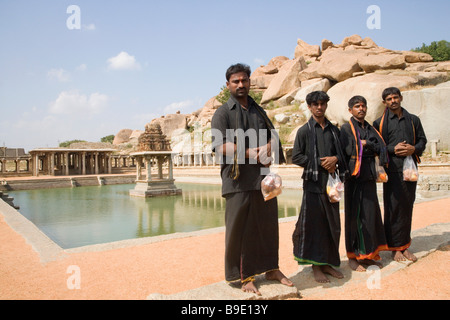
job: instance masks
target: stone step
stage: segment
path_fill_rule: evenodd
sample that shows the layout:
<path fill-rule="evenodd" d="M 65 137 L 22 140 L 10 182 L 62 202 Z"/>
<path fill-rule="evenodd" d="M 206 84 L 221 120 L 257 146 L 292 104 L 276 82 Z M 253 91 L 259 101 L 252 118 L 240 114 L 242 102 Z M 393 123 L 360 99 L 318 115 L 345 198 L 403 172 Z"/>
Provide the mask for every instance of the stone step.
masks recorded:
<path fill-rule="evenodd" d="M 17 210 L 21 207 L 15 205 L 13 201 L 14 201 L 14 198 L 9 196 L 8 194 L 1 191 L 0 192 L 0 198 L 12 207 Z"/>

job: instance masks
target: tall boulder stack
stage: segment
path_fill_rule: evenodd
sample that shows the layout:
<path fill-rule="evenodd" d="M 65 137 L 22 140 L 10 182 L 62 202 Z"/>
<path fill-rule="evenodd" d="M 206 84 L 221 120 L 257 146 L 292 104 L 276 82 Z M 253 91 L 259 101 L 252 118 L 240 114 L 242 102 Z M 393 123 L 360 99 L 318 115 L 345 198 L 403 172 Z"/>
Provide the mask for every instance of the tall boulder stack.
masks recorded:
<path fill-rule="evenodd" d="M 321 90 L 328 92 L 330 98 L 327 113 L 329 119 L 340 125 L 347 121 L 350 116 L 348 112 L 347 103 L 350 98 L 355 95 L 362 95 L 368 100 L 368 114 L 366 118 L 370 123 L 381 115 L 384 109 L 381 99 L 381 93 L 386 87 L 393 86 L 399 87 L 408 96 L 416 96 L 422 98 L 414 103 L 412 98 L 408 99 L 409 108 L 421 110 L 420 114 L 429 114 L 423 110 L 430 107 L 422 102 L 425 97 L 430 97 L 431 91 L 437 96 L 429 101 L 440 101 L 442 109 L 450 111 L 450 101 L 441 99 L 450 88 L 443 84 L 439 90 L 425 90 L 424 88 L 434 87 L 450 80 L 450 62 L 434 62 L 430 54 L 409 51 L 391 50 L 378 46 L 370 37 L 363 38 L 358 35 L 352 35 L 343 39 L 340 44 L 336 44 L 329 40 L 323 39 L 320 46 L 309 44 L 298 38 L 293 59 L 283 58 L 280 66 L 274 68 L 272 60 L 267 66 L 259 66 L 252 75 L 252 88 L 263 92 L 262 105 L 278 106 L 280 111 L 284 114 L 288 105 L 299 105 L 298 112 L 303 114 L 303 119 L 308 119 L 310 114 L 305 101 L 306 96 L 310 91 Z M 435 135 L 443 144 L 450 138 L 443 138 L 433 128 L 432 116 L 428 115 L 423 119 L 425 129 L 430 128 L 431 140 Z M 273 117 L 276 125 L 293 125 L 293 132 L 301 125 L 288 123 L 285 116 Z M 276 114 L 276 110 L 271 110 L 271 114 Z M 408 93 L 416 90 L 415 94 Z"/>
<path fill-rule="evenodd" d="M 264 91 L 261 102 L 262 104 L 278 99 L 291 92 L 297 89 L 301 86 L 301 82 L 298 78 L 298 73 L 308 67 L 302 55 L 300 57 L 292 60 L 288 60 L 281 66 L 279 70 L 271 81 L 267 89 Z"/>
<path fill-rule="evenodd" d="M 350 35 L 337 44 L 324 38 L 319 45 L 309 44 L 298 38 L 293 58 L 278 56 L 271 59 L 268 63 L 255 69 L 251 75 L 251 90 L 262 93 L 261 105 L 265 107 L 270 106 L 270 114 L 276 126 L 282 126 L 295 132 L 310 116 L 305 100 L 307 93 L 317 90 L 324 90 L 330 97 L 327 113 L 328 118 L 339 125 L 345 123 L 350 117 L 347 106 L 348 100 L 355 95 L 362 95 L 368 100 L 368 113 L 366 118 L 370 124 L 383 113 L 384 107 L 381 100 L 381 93 L 387 87 L 394 86 L 400 88 L 404 94 L 406 107 L 419 115 L 430 140 L 439 140 L 442 146 L 449 146 L 450 135 L 446 130 L 449 126 L 445 124 L 443 129 L 438 126 L 438 113 L 431 111 L 436 108 L 445 113 L 450 111 L 450 100 L 446 98 L 449 94 L 450 62 L 435 62 L 430 54 L 416 52 L 386 49 L 378 45 L 369 37 L 363 38 L 358 35 Z M 188 132 L 193 128 L 201 127 L 203 132 L 209 128 L 212 116 L 221 103 L 213 96 L 203 107 L 191 114 L 166 115 L 152 120 L 150 124 L 159 124 L 164 135 L 171 138 L 173 133 Z M 132 134 L 132 129 L 123 129 L 114 139 L 115 143 L 126 142 Z M 291 134 L 288 143 L 292 143 L 295 135 Z"/>

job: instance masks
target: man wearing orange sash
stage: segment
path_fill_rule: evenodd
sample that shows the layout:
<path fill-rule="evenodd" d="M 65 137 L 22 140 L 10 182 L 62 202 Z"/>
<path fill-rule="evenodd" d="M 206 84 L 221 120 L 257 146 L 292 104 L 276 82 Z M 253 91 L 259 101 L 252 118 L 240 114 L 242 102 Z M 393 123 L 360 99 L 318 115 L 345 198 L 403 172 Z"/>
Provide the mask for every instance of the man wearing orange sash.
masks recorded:
<path fill-rule="evenodd" d="M 384 220 L 386 239 L 390 250 L 393 251 L 393 256 L 396 261 L 408 260 L 415 261 L 418 259 L 408 250 L 411 243 L 411 229 L 413 206 L 414 205 L 417 181 L 405 181 L 403 174 L 403 165 L 406 157 L 411 156 L 416 164 L 420 162 L 420 157 L 425 149 L 427 140 L 420 119 L 415 115 L 409 113 L 406 109 L 401 106 L 402 98 L 399 88 L 391 87 L 384 90 L 382 94 L 383 102 L 386 108 L 382 116 L 376 120 L 373 125 L 381 134 L 386 144 L 389 158 L 389 164 L 386 170 L 388 175 L 388 182 L 383 184 Z"/>
<path fill-rule="evenodd" d="M 387 246 L 378 198 L 376 184 L 379 173 L 377 169 L 378 165 L 382 166 L 388 162 L 385 143 L 378 132 L 364 119 L 367 113 L 367 100 L 361 96 L 353 96 L 348 103 L 348 109 L 352 116 L 349 121 L 341 127 L 341 143 L 344 149 L 351 176 L 345 183 L 345 237 L 346 249 L 350 267 L 357 271 L 366 271 L 364 265 L 378 265 L 375 261 L 380 259 L 378 251 L 387 250 Z M 376 156 L 379 160 L 379 164 L 376 163 Z"/>

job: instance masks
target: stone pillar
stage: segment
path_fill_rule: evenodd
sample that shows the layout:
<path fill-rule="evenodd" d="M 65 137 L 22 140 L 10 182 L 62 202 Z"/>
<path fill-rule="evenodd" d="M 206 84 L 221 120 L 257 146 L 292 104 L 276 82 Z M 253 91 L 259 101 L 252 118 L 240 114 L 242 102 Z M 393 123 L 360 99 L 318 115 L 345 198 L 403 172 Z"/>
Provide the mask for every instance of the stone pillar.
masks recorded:
<path fill-rule="evenodd" d="M 86 175 L 86 154 L 87 153 L 83 152 L 81 154 L 81 173 L 82 175 Z"/>
<path fill-rule="evenodd" d="M 172 157 L 170 154 L 168 157 L 168 163 L 169 177 L 168 177 L 171 181 L 173 178 L 173 164 Z"/>
<path fill-rule="evenodd" d="M 38 154 L 37 153 L 33 153 L 35 154 L 32 154 L 32 175 L 36 177 L 39 176 L 38 158 Z"/>
<path fill-rule="evenodd" d="M 141 164 L 141 158 L 139 157 L 137 158 L 136 171 L 136 180 L 141 180 L 141 169 L 142 171 Z"/>
<path fill-rule="evenodd" d="M 149 157 L 147 158 L 146 156 L 145 161 L 146 165 L 147 181 L 151 181 L 152 180 L 151 175 L 151 158 Z"/>
<path fill-rule="evenodd" d="M 112 154 L 108 154 L 107 158 L 108 174 L 111 174 L 112 172 Z"/>
<path fill-rule="evenodd" d="M 64 154 L 64 161 L 63 159 L 64 165 L 63 163 L 64 169 L 64 175 L 69 175 L 69 154 L 70 153 L 66 152 Z"/>
<path fill-rule="evenodd" d="M 53 176 L 55 175 L 55 171 L 54 170 L 55 164 L 54 159 L 55 155 L 52 151 L 52 153 L 50 153 L 49 166 L 49 174 Z"/>
<path fill-rule="evenodd" d="M 435 140 L 430 140 L 431 148 L 431 150 L 432 158 L 436 158 L 437 156 L 437 144 L 439 141 L 439 139 Z"/>
<path fill-rule="evenodd" d="M 99 166 L 98 161 L 99 163 L 98 154 L 99 156 L 98 152 L 95 152 L 94 155 L 94 173 L 97 174 L 99 173 Z"/>
<path fill-rule="evenodd" d="M 163 179 L 163 170 L 162 166 L 163 168 L 164 157 L 162 156 L 158 156 L 157 159 L 158 171 L 158 175 L 159 179 Z"/>
<path fill-rule="evenodd" d="M 44 175 L 47 175 L 49 172 L 48 168 L 49 164 L 48 154 L 46 153 L 44 153 L 42 160 L 42 170 Z"/>

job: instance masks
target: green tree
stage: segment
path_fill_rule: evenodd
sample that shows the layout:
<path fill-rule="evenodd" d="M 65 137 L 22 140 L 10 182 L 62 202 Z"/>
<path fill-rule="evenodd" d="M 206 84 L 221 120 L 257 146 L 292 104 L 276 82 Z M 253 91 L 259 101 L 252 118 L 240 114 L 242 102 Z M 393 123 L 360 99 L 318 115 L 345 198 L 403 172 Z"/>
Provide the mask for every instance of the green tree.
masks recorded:
<path fill-rule="evenodd" d="M 222 86 L 221 88 L 221 92 L 216 96 L 216 98 L 219 102 L 223 104 L 227 102 L 230 97 L 230 93 L 227 87 L 226 86 Z"/>
<path fill-rule="evenodd" d="M 227 102 L 230 97 L 230 93 L 227 87 L 226 86 L 222 86 L 221 88 L 221 92 L 216 96 L 216 98 L 219 102 L 223 104 Z M 263 93 L 262 92 L 258 92 L 251 90 L 250 89 L 249 96 L 253 98 L 257 104 L 261 104 L 259 103 L 261 102 Z"/>
<path fill-rule="evenodd" d="M 65 147 L 65 148 L 70 146 L 72 143 L 85 142 L 87 141 L 83 140 L 69 140 L 67 141 L 61 142 L 59 145 L 59 147 Z"/>
<path fill-rule="evenodd" d="M 101 142 L 108 143 L 112 143 L 115 137 L 115 135 L 109 135 L 101 138 Z"/>
<path fill-rule="evenodd" d="M 433 57 L 434 61 L 446 61 L 450 60 L 450 42 L 443 40 L 437 42 L 435 41 L 431 42 L 431 44 L 427 46 L 423 42 L 422 46 L 411 50 L 412 51 L 417 52 L 421 52 L 429 54 Z"/>

